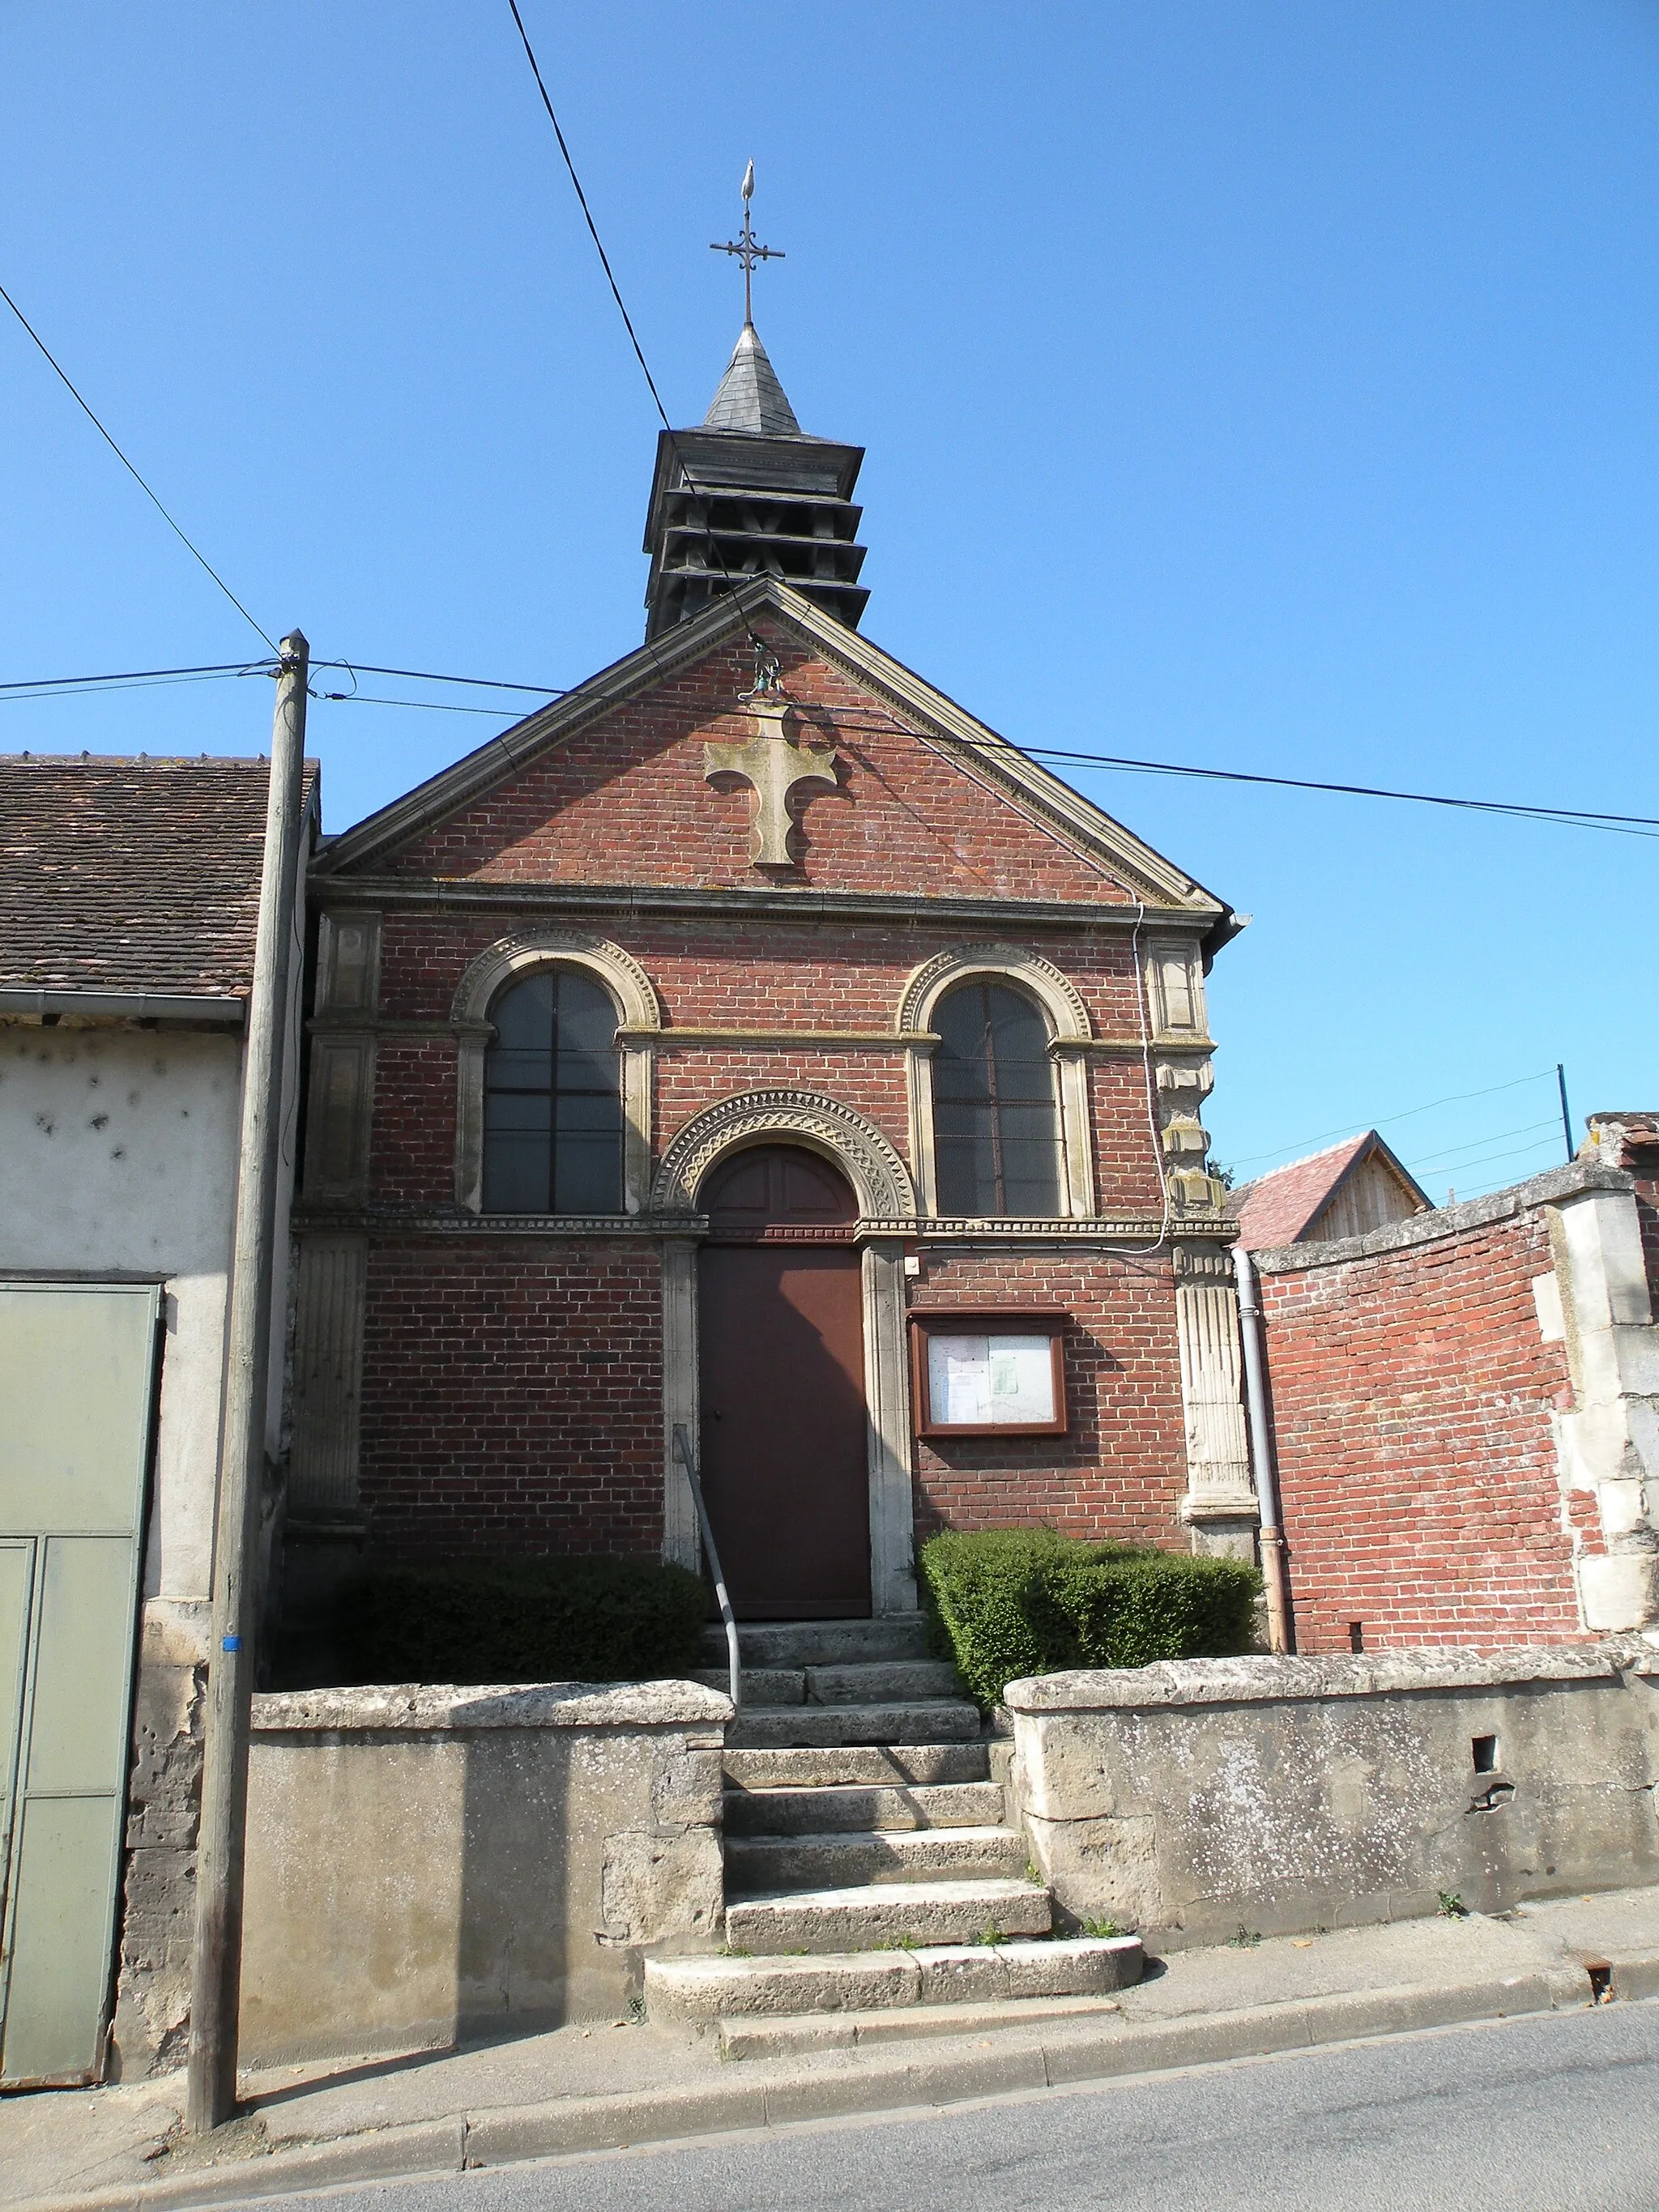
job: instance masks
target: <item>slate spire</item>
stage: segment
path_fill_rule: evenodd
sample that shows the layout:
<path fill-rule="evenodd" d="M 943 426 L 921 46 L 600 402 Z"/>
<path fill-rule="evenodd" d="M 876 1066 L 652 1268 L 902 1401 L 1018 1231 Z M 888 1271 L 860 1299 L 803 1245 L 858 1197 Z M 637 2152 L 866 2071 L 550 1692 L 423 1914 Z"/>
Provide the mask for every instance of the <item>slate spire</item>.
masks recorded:
<path fill-rule="evenodd" d="M 757 434 L 801 435 L 799 423 L 753 324 L 746 321 L 703 421 L 703 428 Z"/>
<path fill-rule="evenodd" d="M 744 319 L 736 345 L 702 424 L 697 428 L 660 432 L 644 543 L 651 564 L 646 594 L 647 640 L 693 615 L 746 577 L 770 574 L 787 580 L 847 625 L 856 629 L 869 593 L 858 581 L 865 550 L 854 542 L 863 511 L 851 501 L 864 449 L 803 434 L 751 318 L 755 265 L 784 255 L 755 240 L 749 211 L 754 181 L 751 161 L 743 181 L 744 225 L 738 238 L 713 247 L 739 260 L 744 273 Z"/>

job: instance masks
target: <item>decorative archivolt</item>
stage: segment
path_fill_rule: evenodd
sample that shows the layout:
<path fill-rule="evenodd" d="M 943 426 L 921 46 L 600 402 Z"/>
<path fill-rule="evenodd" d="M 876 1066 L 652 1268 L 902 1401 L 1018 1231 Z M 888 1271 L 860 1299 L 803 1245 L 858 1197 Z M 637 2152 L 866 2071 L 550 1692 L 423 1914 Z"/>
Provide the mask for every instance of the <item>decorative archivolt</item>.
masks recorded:
<path fill-rule="evenodd" d="M 699 1187 L 712 1167 L 731 1151 L 763 1141 L 797 1141 L 826 1156 L 846 1173 L 854 1186 L 862 1218 L 885 1220 L 912 1218 L 917 1210 L 912 1182 L 900 1154 L 878 1128 L 853 1109 L 823 1096 L 791 1090 L 764 1090 L 738 1094 L 699 1113 L 678 1132 L 664 1153 L 650 1193 L 653 1211 L 672 1213 L 693 1212 Z"/>
<path fill-rule="evenodd" d="M 935 956 L 911 974 L 901 999 L 896 1029 L 902 1035 L 928 1030 L 938 1000 L 955 984 L 975 975 L 996 974 L 1025 988 L 1043 1006 L 1055 1039 L 1077 1042 L 1088 1041 L 1093 1033 L 1087 1009 L 1079 991 L 1060 969 L 1038 954 L 1020 947 L 996 944 L 961 947 Z"/>
<path fill-rule="evenodd" d="M 519 933 L 495 942 L 470 963 L 459 984 L 452 1006 L 452 1018 L 458 1023 L 476 1024 L 488 1020 L 489 1006 L 503 986 L 516 976 L 553 963 L 584 968 L 608 988 L 621 1006 L 623 1025 L 634 1030 L 655 1030 L 661 1027 L 660 1009 L 654 988 L 644 969 L 624 950 L 595 933 L 568 928 L 550 928 Z"/>

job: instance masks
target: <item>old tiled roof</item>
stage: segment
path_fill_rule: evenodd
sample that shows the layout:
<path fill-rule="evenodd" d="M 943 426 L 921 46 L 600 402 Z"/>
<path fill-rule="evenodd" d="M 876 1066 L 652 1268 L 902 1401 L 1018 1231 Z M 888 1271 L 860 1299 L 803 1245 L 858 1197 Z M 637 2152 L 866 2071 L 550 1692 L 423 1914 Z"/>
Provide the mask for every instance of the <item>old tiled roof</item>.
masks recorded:
<path fill-rule="evenodd" d="M 1375 1132 L 1366 1132 L 1326 1151 L 1276 1170 L 1229 1194 L 1228 1212 L 1240 1222 L 1241 1241 L 1248 1249 L 1267 1249 L 1294 1243 L 1324 1207 L 1348 1170 L 1373 1143 Z"/>
<path fill-rule="evenodd" d="M 227 758 L 102 758 L 0 756 L 0 987 L 246 997 L 251 989 L 269 767 L 264 760 Z"/>

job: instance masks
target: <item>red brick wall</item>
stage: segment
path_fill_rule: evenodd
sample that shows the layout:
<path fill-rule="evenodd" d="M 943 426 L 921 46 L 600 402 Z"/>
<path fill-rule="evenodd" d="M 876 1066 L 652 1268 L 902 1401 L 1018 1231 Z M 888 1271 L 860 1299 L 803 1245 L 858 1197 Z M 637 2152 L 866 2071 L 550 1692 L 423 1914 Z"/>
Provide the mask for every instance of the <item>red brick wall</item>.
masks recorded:
<path fill-rule="evenodd" d="M 704 743 L 744 741 L 753 720 L 734 703 L 753 684 L 752 650 L 732 643 L 587 723 L 549 753 L 407 847 L 389 864 L 398 873 L 519 882 L 634 883 L 690 886 L 753 884 L 748 850 L 750 793 L 744 788 L 716 792 L 704 781 Z M 1129 893 L 1036 823 L 1026 823 L 943 747 L 934 750 L 903 732 L 904 716 L 781 629 L 774 635 L 787 691 L 805 708 L 803 732 L 836 745 L 844 764 L 841 790 L 812 799 L 805 820 L 810 878 L 816 887 L 1019 899 L 1077 898 L 1132 904 Z"/>
<path fill-rule="evenodd" d="M 362 1492 L 376 1556 L 392 1558 L 520 1552 L 656 1555 L 662 1539 L 660 1284 L 656 1248 L 639 1239 L 488 1239 L 377 1241 L 370 1246 L 362 1399 Z"/>
<path fill-rule="evenodd" d="M 1581 1637 L 1550 1422 L 1551 1408 L 1570 1409 L 1572 1399 L 1564 1346 L 1542 1341 L 1529 1284 L 1552 1264 L 1544 1217 L 1531 1212 L 1368 1258 L 1261 1275 L 1262 1300 L 1298 1648 L 1311 1652 L 1348 1648 L 1350 1622 L 1362 1622 L 1365 1647 L 1466 1644 L 1484 1648 Z M 1572 1498 L 1587 1548 L 1599 1548 L 1594 1499 Z"/>
<path fill-rule="evenodd" d="M 659 1266 L 653 1248 L 628 1238 L 410 1237 L 373 1236 L 362 1411 L 362 1492 L 383 1553 L 507 1549 L 650 1552 L 660 1542 L 662 1475 Z M 750 652 L 729 647 L 594 719 L 554 750 L 371 867 L 402 878 L 550 889 L 549 909 L 387 907 L 383 920 L 379 1012 L 390 1025 L 378 1038 L 368 1194 L 380 1206 L 453 1206 L 457 1046 L 443 1029 L 467 964 L 493 943 L 553 916 L 560 884 L 750 887 L 747 792 L 714 793 L 703 779 L 705 741 L 746 734 L 733 700 L 753 679 Z M 937 953 L 1005 933 L 994 927 L 630 916 L 593 925 L 623 945 L 653 979 L 667 1028 L 655 1054 L 653 1152 L 659 1157 L 690 1116 L 744 1090 L 788 1086 L 828 1095 L 864 1115 L 910 1158 L 905 1047 L 890 1039 L 908 977 Z M 1068 1356 L 1075 1424 L 1060 1444 L 965 1447 L 925 1454 L 917 1506 L 926 1527 L 1045 1519 L 1077 1532 L 1185 1540 L 1176 1514 L 1185 1479 L 1177 1347 L 1167 1256 L 1144 1261 L 1017 1248 L 928 1258 L 921 1299 L 1060 1303 L 1077 1316 Z M 957 759 L 884 725 L 905 719 L 780 631 L 785 683 L 793 697 L 823 708 L 845 765 L 842 789 L 811 800 L 800 882 L 821 889 L 1076 902 L 1076 925 L 1032 929 L 1012 913 L 1006 934 L 1042 953 L 1073 980 L 1103 1038 L 1136 1039 L 1142 1011 L 1127 931 L 1097 927 L 1098 909 L 1127 903 L 1123 889 Z M 1101 1202 L 1155 1215 L 1160 1203 L 1142 1060 L 1130 1052 L 1091 1055 L 1088 1077 Z M 674 1032 L 694 1029 L 865 1032 L 853 1042 L 696 1041 Z"/>
<path fill-rule="evenodd" d="M 1064 1437 L 917 1440 L 915 1489 L 917 1541 L 939 1530 L 1044 1522 L 1071 1535 L 1188 1546 L 1177 1514 L 1186 1487 L 1184 1432 L 1171 1273 L 1167 1255 L 1133 1260 L 1080 1254 L 1060 1248 L 947 1252 L 928 1249 L 910 1310 L 1007 1305 L 1060 1307 L 1070 1316 L 1065 1344 L 1068 1432 Z"/>

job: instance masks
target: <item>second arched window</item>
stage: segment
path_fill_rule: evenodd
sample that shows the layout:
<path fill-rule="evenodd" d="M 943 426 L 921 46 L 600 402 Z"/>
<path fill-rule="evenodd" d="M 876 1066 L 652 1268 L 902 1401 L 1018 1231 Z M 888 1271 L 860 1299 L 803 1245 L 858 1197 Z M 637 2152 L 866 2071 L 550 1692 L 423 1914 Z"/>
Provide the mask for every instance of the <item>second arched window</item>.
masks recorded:
<path fill-rule="evenodd" d="M 623 1127 L 616 1006 L 604 988 L 577 969 L 555 967 L 537 972 L 507 989 L 489 1010 L 496 1034 L 486 1054 L 483 1204 L 485 1212 L 589 1215 L 620 1212 L 622 1206 Z"/>
<path fill-rule="evenodd" d="M 1047 1025 L 1037 1006 L 1017 989 L 986 976 L 959 984 L 938 1003 L 932 1023 L 939 1039 L 933 1070 L 937 1208 L 942 1215 L 994 1217 L 1055 1217 L 1060 1212 L 1058 1121 Z"/>

